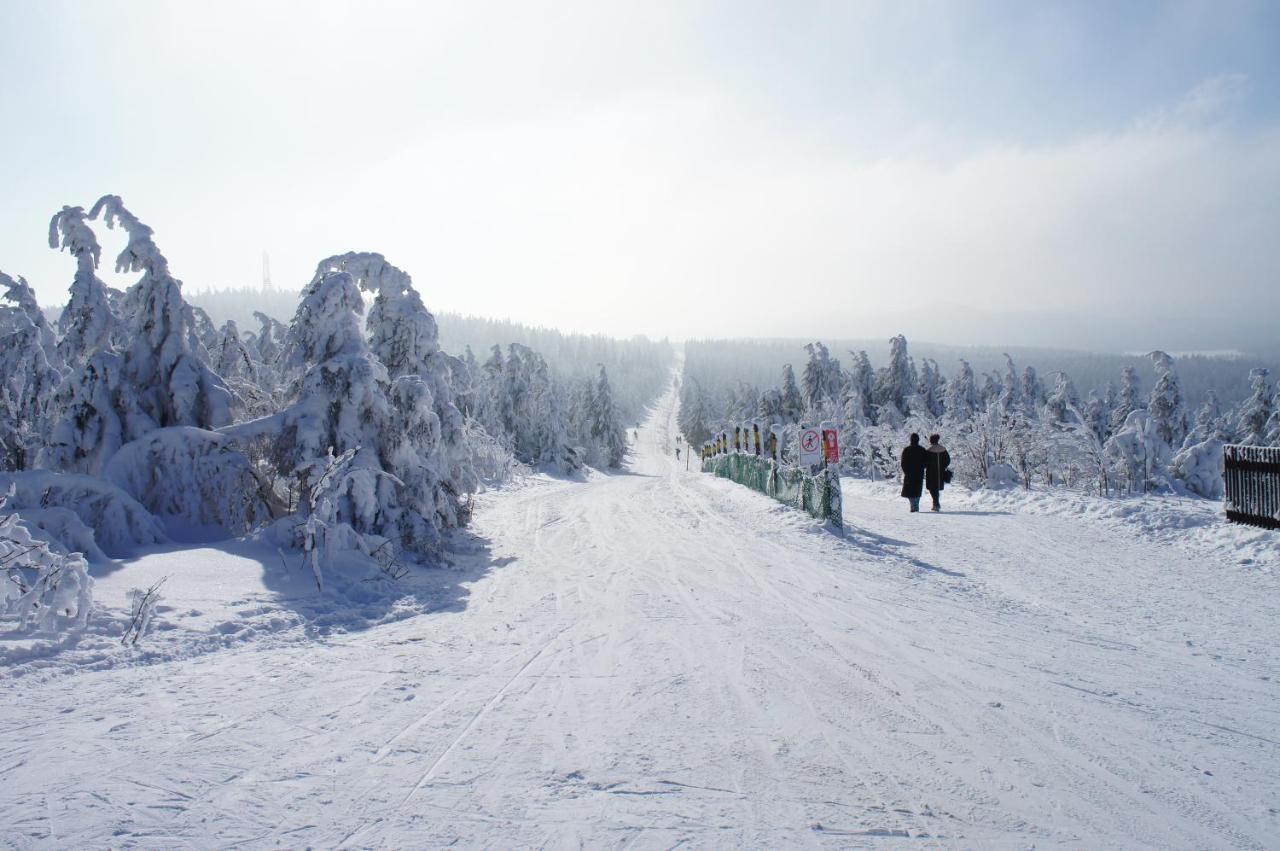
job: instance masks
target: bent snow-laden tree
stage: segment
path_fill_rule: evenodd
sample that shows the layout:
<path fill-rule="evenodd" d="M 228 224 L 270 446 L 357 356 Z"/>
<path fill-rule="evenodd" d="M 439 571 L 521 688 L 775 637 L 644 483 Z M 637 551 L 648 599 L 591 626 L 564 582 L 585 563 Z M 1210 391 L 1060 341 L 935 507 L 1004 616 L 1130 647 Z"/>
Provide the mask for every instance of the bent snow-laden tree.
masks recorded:
<path fill-rule="evenodd" d="M 207 354 L 196 333 L 193 313 L 181 295 L 181 284 L 170 274 L 167 261 L 152 241 L 152 230 L 134 216 L 117 196 L 107 195 L 94 205 L 89 218 L 104 217 L 108 227 L 122 226 L 129 236 L 128 243 L 117 259 L 117 271 L 143 273 L 124 297 L 128 306 L 127 343 L 119 353 L 111 346 L 111 334 L 87 314 L 105 309 L 106 293 L 94 273 L 98 258 L 97 244 L 79 208 L 66 208 L 54 218 L 52 229 L 68 238 L 80 265 L 72 289 L 72 307 L 79 296 L 81 317 L 68 326 L 80 339 L 65 350 L 68 361 L 83 364 L 64 381 L 58 400 L 63 415 L 52 428 L 42 465 L 61 470 L 97 475 L 118 447 L 155 429 L 172 426 L 219 427 L 231 422 L 233 397 L 223 380 L 206 364 Z"/>
<path fill-rule="evenodd" d="M 362 538 L 369 553 L 388 541 L 418 556 L 438 555 L 442 530 L 466 522 L 462 499 L 475 487 L 474 476 L 450 453 L 461 441 L 461 421 L 449 396 L 447 376 L 440 376 L 432 357 L 434 322 L 411 287 L 408 276 L 376 254 L 346 254 L 322 260 L 290 326 L 281 359 L 286 375 L 293 376 L 288 407 L 278 415 L 224 430 L 245 438 L 278 432 L 274 454 L 278 467 L 298 478 L 300 527 L 305 529 L 312 491 L 330 468 L 329 458 L 350 453 L 335 481 L 326 481 L 326 523 L 349 528 Z M 360 285 L 379 293 L 382 302 L 370 329 L 376 345 L 395 366 L 395 376 L 362 334 Z"/>

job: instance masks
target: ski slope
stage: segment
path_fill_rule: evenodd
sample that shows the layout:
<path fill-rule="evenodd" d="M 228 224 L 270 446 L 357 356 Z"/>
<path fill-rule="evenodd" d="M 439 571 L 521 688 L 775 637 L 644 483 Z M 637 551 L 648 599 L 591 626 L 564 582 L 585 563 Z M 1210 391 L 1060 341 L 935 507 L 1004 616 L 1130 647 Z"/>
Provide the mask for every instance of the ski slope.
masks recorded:
<path fill-rule="evenodd" d="M 1259 848 L 1280 846 L 1280 735 L 1276 573 L 1228 565 L 1192 548 L 1077 516 L 994 510 L 964 496 L 944 495 L 948 513 L 911 515 L 887 488 L 851 482 L 846 494 L 847 541 L 746 488 L 691 471 L 674 461 L 675 384 L 639 430 L 626 471 L 574 483 L 542 477 L 481 497 L 473 528 L 480 545 L 426 591 L 435 602 L 395 617 L 321 630 L 303 613 L 304 594 L 254 579 L 282 569 L 266 557 L 258 565 L 241 550 L 157 553 L 122 568 L 137 585 L 162 572 L 198 571 L 198 606 L 169 591 L 170 620 L 194 605 L 186 628 L 218 633 L 237 616 L 261 626 L 259 635 L 136 666 L 101 659 L 83 669 L 25 668 L 0 681 L 0 820 L 5 844 L 20 847 L 588 847 L 1064 847 Z"/>

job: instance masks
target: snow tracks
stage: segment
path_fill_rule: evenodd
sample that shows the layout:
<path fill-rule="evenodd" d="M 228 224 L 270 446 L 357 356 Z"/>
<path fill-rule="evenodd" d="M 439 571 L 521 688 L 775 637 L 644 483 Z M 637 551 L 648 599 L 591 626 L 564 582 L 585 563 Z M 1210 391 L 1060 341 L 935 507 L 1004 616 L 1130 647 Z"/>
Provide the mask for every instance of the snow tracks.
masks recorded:
<path fill-rule="evenodd" d="M 398 847 L 916 847 L 1267 847 L 1280 842 L 1273 790 L 1280 787 L 1275 592 L 1268 574 L 1214 571 L 1181 550 L 1141 543 L 1076 518 L 992 513 L 913 515 L 874 488 L 846 493 L 847 541 L 765 497 L 674 463 L 674 385 L 641 428 L 626 471 L 581 483 L 541 479 L 481 498 L 474 530 L 488 545 L 461 606 L 302 645 L 238 648 L 177 662 L 3 685 L 0 810 L 9 844 L 32 847 L 111 845 Z"/>

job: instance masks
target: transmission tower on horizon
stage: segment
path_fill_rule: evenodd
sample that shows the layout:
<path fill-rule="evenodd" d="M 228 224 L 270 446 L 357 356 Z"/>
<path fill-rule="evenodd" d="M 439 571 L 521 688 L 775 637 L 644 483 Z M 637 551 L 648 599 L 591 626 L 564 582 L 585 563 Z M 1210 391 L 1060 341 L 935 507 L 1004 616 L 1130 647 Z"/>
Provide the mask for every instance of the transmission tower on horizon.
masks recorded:
<path fill-rule="evenodd" d="M 263 267 L 263 273 L 262 290 L 265 292 L 274 292 L 274 286 L 271 280 L 270 272 L 269 255 L 265 250 L 262 257 Z"/>

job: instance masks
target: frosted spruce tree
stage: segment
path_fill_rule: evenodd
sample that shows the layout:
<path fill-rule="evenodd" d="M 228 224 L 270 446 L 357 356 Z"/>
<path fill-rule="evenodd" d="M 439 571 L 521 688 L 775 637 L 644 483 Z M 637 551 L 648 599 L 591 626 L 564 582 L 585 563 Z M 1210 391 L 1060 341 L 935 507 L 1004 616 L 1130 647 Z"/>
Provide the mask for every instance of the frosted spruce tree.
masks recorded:
<path fill-rule="evenodd" d="M 3 323 L 12 330 L 0 337 L 0 470 L 23 470 L 33 466 L 46 434 L 62 375 L 47 359 L 52 348 L 41 329 L 35 326 L 22 308 L 9 308 L 10 314 Z"/>
<path fill-rule="evenodd" d="M 1249 375 L 1251 393 L 1241 404 L 1236 415 L 1236 429 L 1240 442 L 1247 445 L 1268 445 L 1268 427 L 1276 408 L 1273 390 L 1269 378 L 1269 369 L 1262 367 L 1252 368 Z"/>
<path fill-rule="evenodd" d="M 14 306 L 15 310 L 21 313 L 35 330 L 46 359 L 52 367 L 60 372 L 64 371 L 64 364 L 57 348 L 57 336 L 47 320 L 37 301 L 34 292 L 26 280 L 21 275 L 14 279 L 0 270 L 0 287 L 4 287 L 3 298 Z M 20 327 L 17 322 L 14 327 Z"/>
<path fill-rule="evenodd" d="M 783 414 L 785 418 L 785 422 L 792 423 L 798 422 L 804 412 L 804 400 L 796 381 L 795 373 L 790 363 L 783 365 L 782 395 Z"/>
<path fill-rule="evenodd" d="M 143 273 L 125 295 L 127 322 L 111 311 L 105 288 L 96 277 L 97 242 L 80 208 L 65 207 L 53 220 L 50 233 L 77 256 L 78 270 L 73 284 L 62 350 L 69 364 L 78 364 L 61 384 L 55 403 L 59 411 L 38 464 L 57 470 L 98 475 L 118 447 L 155 429 L 176 425 L 212 429 L 230 423 L 233 398 L 224 381 L 204 362 L 205 350 L 194 331 L 191 309 L 182 298 L 179 282 L 169 273 L 168 264 L 152 240 L 152 230 L 131 214 L 116 195 L 102 197 L 88 214 L 91 220 L 103 216 L 109 227 L 123 226 L 129 241 L 117 259 L 117 271 Z M 119 352 L 112 345 L 113 335 L 122 342 Z"/>
<path fill-rule="evenodd" d="M 626 451 L 625 432 L 618 412 L 613 401 L 613 394 L 605 367 L 601 364 L 593 395 L 593 408 L 591 412 L 591 436 L 603 452 L 606 464 L 611 468 L 616 468 L 621 466 Z"/>
<path fill-rule="evenodd" d="M 61 360 L 69 367 L 75 368 L 96 352 L 109 348 L 117 331 L 119 321 L 115 313 L 107 286 L 97 275 L 101 249 L 95 234 L 89 225 L 83 207 L 64 206 L 50 221 L 49 244 L 51 248 L 68 251 L 75 258 L 77 267 L 69 292 L 69 301 L 58 320 L 58 327 L 62 337 L 58 344 Z"/>
<path fill-rule="evenodd" d="M 1006 367 L 1000 399 L 1000 405 L 1005 414 L 1024 414 L 1030 410 L 1028 401 L 1023 392 L 1023 386 L 1018 376 L 1017 368 L 1012 358 L 1008 353 L 1004 353 Z"/>
<path fill-rule="evenodd" d="M 1133 367 L 1127 366 L 1122 369 L 1120 388 L 1112 409 L 1110 431 L 1114 434 L 1122 429 L 1130 414 L 1141 407 L 1138 380 L 1136 371 Z"/>
<path fill-rule="evenodd" d="M 913 395 L 918 380 L 908 354 L 906 338 L 901 334 L 890 339 L 889 364 L 878 373 L 873 395 L 873 400 L 878 412 L 877 423 L 883 423 L 886 415 L 898 420 L 908 412 L 908 399 Z"/>
<path fill-rule="evenodd" d="M 1150 355 L 1157 374 L 1157 379 L 1149 398 L 1147 408 L 1158 434 L 1165 443 L 1176 449 L 1183 443 L 1187 432 L 1187 417 L 1179 381 L 1174 368 L 1174 358 L 1162 351 L 1152 351 Z"/>
<path fill-rule="evenodd" d="M 278 417 L 277 463 L 298 477 L 300 526 L 315 532 L 310 513 L 323 507 L 323 516 L 315 520 L 327 530 L 350 530 L 353 543 L 372 553 L 388 541 L 399 549 L 425 558 L 439 554 L 442 530 L 466 519 L 457 506 L 468 484 L 442 478 L 449 465 L 441 447 L 441 426 L 427 382 L 409 371 L 393 379 L 364 336 L 360 320 L 364 306 L 358 281 L 375 290 L 403 274 L 376 255 L 342 255 L 321 261 L 290 326 L 281 359 L 286 372 L 295 376 L 290 404 Z M 413 367 L 412 343 L 390 330 L 402 318 L 383 315 L 373 333 L 401 370 Z"/>
<path fill-rule="evenodd" d="M 1062 372 L 1057 372 L 1055 379 L 1055 386 L 1053 392 L 1048 395 L 1044 403 L 1044 417 L 1049 423 L 1061 425 L 1078 423 L 1079 399 L 1074 384 L 1068 375 Z"/>
<path fill-rule="evenodd" d="M 192 308 L 183 299 L 180 282 L 171 275 L 167 261 L 152 239 L 153 230 L 135 217 L 117 195 L 102 196 L 90 211 L 90 218 L 102 217 L 109 228 L 121 227 L 128 233 L 128 243 L 115 262 L 117 272 L 141 272 L 141 277 L 127 292 L 127 301 L 136 312 L 129 320 L 130 341 L 125 350 L 124 375 L 136 388 L 140 407 L 157 427 L 180 425 L 211 429 L 230 423 L 233 398 L 222 379 L 207 366 L 207 354 L 197 332 Z"/>
<path fill-rule="evenodd" d="M 971 419 L 978 407 L 978 396 L 974 373 L 968 361 L 960 358 L 957 372 L 947 384 L 945 395 L 945 415 L 951 423 L 964 423 Z"/>
<path fill-rule="evenodd" d="M 420 424 L 419 444 L 409 455 L 416 459 L 429 458 L 430 464 L 414 471 L 407 481 L 424 490 L 418 500 L 434 502 L 442 529 L 459 525 L 463 510 L 463 501 L 478 485 L 466 439 L 463 415 L 453 401 L 451 358 L 440 350 L 437 322 L 426 308 L 409 275 L 374 253 L 350 253 L 327 259 L 322 265 L 354 274 L 361 289 L 376 293 L 366 324 L 373 354 L 382 362 L 394 384 L 392 398 L 398 402 L 414 401 L 412 414 L 401 404 L 392 406 L 396 413 Z M 434 425 L 429 420 L 419 408 L 429 409 L 434 415 Z M 433 441 L 425 440 L 428 424 L 433 432 Z"/>

